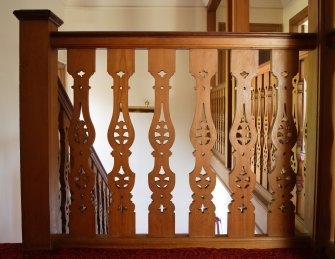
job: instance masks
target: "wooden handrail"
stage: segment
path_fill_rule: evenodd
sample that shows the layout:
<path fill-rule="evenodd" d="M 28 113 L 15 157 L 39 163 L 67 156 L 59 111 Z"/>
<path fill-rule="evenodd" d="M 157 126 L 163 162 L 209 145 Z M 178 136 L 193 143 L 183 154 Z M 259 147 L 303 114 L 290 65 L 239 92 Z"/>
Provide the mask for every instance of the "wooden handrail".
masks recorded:
<path fill-rule="evenodd" d="M 65 90 L 60 80 L 58 78 L 58 99 L 62 109 L 64 110 L 68 118 L 70 119 L 72 115 L 73 110 L 73 106 L 70 99 Z M 107 174 L 107 173 L 101 161 L 94 148 L 92 146 L 91 148 L 91 158 L 94 164 L 97 168 L 98 173 L 102 176 L 103 179 L 106 184 L 108 183 Z"/>
<path fill-rule="evenodd" d="M 233 33 L 211 32 L 51 32 L 51 46 L 54 48 L 119 48 L 156 48 L 179 49 L 199 49 L 204 48 L 209 49 L 295 49 L 304 50 L 315 49 L 317 42 L 317 35 L 314 33 L 305 33 L 301 34 L 297 33 Z"/>

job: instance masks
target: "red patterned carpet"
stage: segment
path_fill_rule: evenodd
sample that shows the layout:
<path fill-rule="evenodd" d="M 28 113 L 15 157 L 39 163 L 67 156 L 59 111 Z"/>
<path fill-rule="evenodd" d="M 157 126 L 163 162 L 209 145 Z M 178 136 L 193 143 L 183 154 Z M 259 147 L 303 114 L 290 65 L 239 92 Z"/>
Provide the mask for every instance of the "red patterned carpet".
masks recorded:
<path fill-rule="evenodd" d="M 208 249 L 202 248 L 190 249 L 171 249 L 167 250 L 163 249 L 62 249 L 54 251 L 22 251 L 22 244 L 0 244 L 0 259 L 15 258 L 74 258 L 78 259 L 87 258 L 106 258 L 129 259 L 188 259 L 259 259 L 283 259 L 287 258 L 290 259 L 327 258 L 326 256 L 314 253 L 312 251 L 303 249 L 276 249 L 268 250 L 254 249 L 250 250 L 244 249 Z"/>

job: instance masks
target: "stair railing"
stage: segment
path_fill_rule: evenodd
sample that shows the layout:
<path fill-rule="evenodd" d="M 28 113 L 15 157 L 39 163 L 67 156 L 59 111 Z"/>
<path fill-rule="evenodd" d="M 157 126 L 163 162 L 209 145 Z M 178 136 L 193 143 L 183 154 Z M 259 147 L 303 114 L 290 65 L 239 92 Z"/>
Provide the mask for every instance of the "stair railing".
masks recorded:
<path fill-rule="evenodd" d="M 20 95 L 21 163 L 23 230 L 23 240 L 25 247 L 77 246 L 112 247 L 226 247 L 263 248 L 308 246 L 308 239 L 294 236 L 294 206 L 291 199 L 296 176 L 291 167 L 292 149 L 298 137 L 292 114 L 292 80 L 298 71 L 299 51 L 313 49 L 316 45 L 316 34 L 311 34 L 162 32 L 57 32 L 57 27 L 63 22 L 48 10 L 36 11 L 14 11 L 20 22 Z M 195 80 L 196 104 L 193 123 L 190 127 L 190 139 L 194 149 L 195 167 L 189 174 L 189 184 L 193 193 L 189 211 L 189 230 L 187 235 L 176 235 L 174 229 L 174 206 L 171 200 L 175 181 L 174 173 L 168 165 L 175 134 L 173 124 L 169 114 L 169 99 L 170 79 L 175 71 L 175 49 L 189 49 L 190 71 Z M 135 209 L 131 192 L 137 175 L 129 166 L 130 148 L 135 138 L 128 107 L 128 82 L 134 71 L 135 49 L 149 49 L 149 71 L 155 80 L 155 110 L 149 134 L 149 139 L 154 151 L 155 166 L 148 176 L 148 187 L 152 192 L 152 202 L 148 209 L 149 235 L 136 235 Z M 229 187 L 232 192 L 232 200 L 229 206 L 228 221 L 228 235 L 215 236 L 215 207 L 212 201 L 212 192 L 215 186 L 216 174 L 211 165 L 212 149 L 216 141 L 216 131 L 211 114 L 210 101 L 211 79 L 217 72 L 217 49 L 231 49 L 231 72 L 235 81 L 236 111 L 229 138 L 234 149 L 233 168 L 229 175 Z M 276 79 L 276 114 L 271 132 L 272 143 L 275 147 L 275 164 L 267 179 L 273 194 L 268 213 L 268 233 L 264 236 L 255 235 L 255 210 L 251 200 L 257 177 L 251 168 L 252 150 L 257 141 L 256 119 L 252 111 L 252 92 L 258 68 L 258 49 L 272 49 L 271 70 Z M 108 184 L 111 192 L 107 236 L 97 233 L 96 205 L 93 198 L 96 180 L 90 157 L 96 131 L 90 117 L 89 107 L 90 77 L 95 73 L 95 51 L 98 47 L 107 49 L 107 62 L 108 72 L 113 79 L 113 114 L 108 133 L 108 141 L 113 149 L 114 167 L 108 175 Z M 71 196 L 68 234 L 62 234 L 57 195 L 59 191 L 57 82 L 57 49 L 67 49 L 67 65 L 69 74 L 73 77 L 74 107 L 68 128 L 68 139 L 71 152 L 71 169 L 68 177 Z"/>

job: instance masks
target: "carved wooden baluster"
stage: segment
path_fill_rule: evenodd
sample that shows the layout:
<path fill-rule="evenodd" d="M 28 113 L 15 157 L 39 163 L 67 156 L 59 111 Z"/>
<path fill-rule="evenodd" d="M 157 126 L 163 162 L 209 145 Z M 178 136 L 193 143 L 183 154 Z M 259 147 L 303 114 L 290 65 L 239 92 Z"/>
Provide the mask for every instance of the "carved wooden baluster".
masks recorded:
<path fill-rule="evenodd" d="M 108 190 L 108 186 L 106 182 L 103 182 L 102 196 L 103 208 L 103 234 L 108 234 L 108 214 L 109 206 L 108 208 L 109 202 L 109 195 L 110 195 Z"/>
<path fill-rule="evenodd" d="M 264 74 L 264 106 L 263 127 L 263 137 L 262 158 L 262 163 L 263 161 L 262 170 L 262 178 L 261 182 L 263 187 L 267 188 L 269 163 L 269 147 L 268 149 L 269 141 L 269 99 L 270 75 L 271 77 L 270 72 L 268 72 Z"/>
<path fill-rule="evenodd" d="M 257 138 L 257 133 L 254 120 L 251 111 L 251 88 L 252 78 L 256 75 L 258 66 L 258 50 L 232 50 L 231 57 L 231 66 L 232 74 L 236 79 L 236 110 L 234 122 L 230 131 L 230 141 L 235 150 L 235 165 L 233 170 L 229 176 L 229 184 L 232 191 L 232 201 L 229 206 L 228 221 L 228 237 L 249 237 L 254 236 L 255 226 L 254 206 L 251 201 L 253 191 L 255 184 L 255 175 L 251 170 L 251 166 L 250 161 L 252 154 L 251 150 L 255 145 Z"/>
<path fill-rule="evenodd" d="M 62 233 L 69 234 L 69 219 L 70 193 L 70 189 L 68 179 L 71 170 L 70 165 L 70 152 L 69 148 L 68 136 L 69 120 L 65 112 L 61 108 L 59 115 L 59 121 L 60 143 L 60 170 L 59 168 L 60 176 L 60 193 L 61 205 L 60 209 L 61 213 Z"/>
<path fill-rule="evenodd" d="M 251 114 L 252 118 L 255 118 L 256 111 L 257 109 L 257 105 L 258 103 L 256 99 L 256 94 L 255 79 L 257 78 L 253 78 L 253 80 L 251 84 Z M 256 173 L 256 146 L 252 146 L 251 151 L 251 156 L 250 163 L 251 171 L 255 174 L 256 174 L 256 180 L 258 181 L 261 179 L 257 179 L 260 177 Z M 234 87 L 235 89 L 237 88 L 235 87 Z"/>
<path fill-rule="evenodd" d="M 69 181 L 71 192 L 71 200 L 69 230 L 71 235 L 85 236 L 96 235 L 96 230 L 95 207 L 93 201 L 93 197 L 92 193 L 95 185 L 95 175 L 90 166 L 89 160 L 91 153 L 90 148 L 95 140 L 95 131 L 89 113 L 89 79 L 95 71 L 95 50 L 80 50 L 68 49 L 68 71 L 74 80 L 74 107 L 68 133 L 69 137 L 69 142 L 71 149 L 71 173 L 69 177 Z"/>
<path fill-rule="evenodd" d="M 278 106 L 275 120 L 272 131 L 272 141 L 275 148 L 275 168 L 269 175 L 269 183 L 273 192 L 272 193 L 273 198 L 268 215 L 268 234 L 271 236 L 285 236 L 294 234 L 294 227 L 295 221 L 294 206 L 291 200 L 292 196 L 291 192 L 295 184 L 296 176 L 291 167 L 291 162 L 292 150 L 297 138 L 297 134 L 292 115 L 292 83 L 293 77 L 298 73 L 298 51 L 294 50 L 272 50 L 272 70 L 277 79 L 277 102 Z"/>
<path fill-rule="evenodd" d="M 130 77 L 134 72 L 135 68 L 135 51 L 132 49 L 110 49 L 108 52 L 108 73 L 113 77 L 114 83 L 112 88 L 114 93 L 114 105 L 112 118 L 108 132 L 108 140 L 113 149 L 112 154 L 114 158 L 114 166 L 110 174 L 108 175 L 109 187 L 112 193 L 112 200 L 109 212 L 109 236 L 131 236 L 135 235 L 135 206 L 131 200 L 132 196 L 131 192 L 133 188 L 135 179 L 135 175 L 129 167 L 129 158 L 131 154 L 130 148 L 134 141 L 134 129 L 129 116 L 128 105 L 128 81 Z"/>
<path fill-rule="evenodd" d="M 255 148 L 256 150 L 256 164 L 255 171 L 256 177 L 260 178 L 259 179 L 259 183 L 261 183 L 261 176 L 262 178 L 261 171 L 261 158 L 262 150 L 261 145 L 261 141 L 262 121 L 262 98 L 263 80 L 263 76 L 262 74 L 257 76 L 258 77 L 254 79 L 257 83 L 255 87 L 254 86 L 255 92 L 257 89 L 257 112 L 256 121 L 257 139 Z"/>
<path fill-rule="evenodd" d="M 270 129 L 272 130 L 274 124 L 276 119 L 277 109 L 277 102 L 278 104 L 277 97 L 277 90 L 276 92 L 277 79 L 273 73 L 271 73 L 271 108 L 270 119 L 271 117 Z M 275 164 L 275 159 L 276 161 L 275 154 L 275 146 L 274 146 L 272 141 L 272 137 L 270 135 L 269 140 L 269 148 L 270 146 L 269 155 L 269 168 L 268 173 L 274 170 Z M 269 183 L 268 185 L 268 190 L 272 191 L 271 190 L 271 187 Z M 269 181 L 269 175 L 268 177 L 268 183 Z"/>
<path fill-rule="evenodd" d="M 196 161 L 195 167 L 189 176 L 190 185 L 193 192 L 192 196 L 193 200 L 190 206 L 189 223 L 189 236 L 215 236 L 215 206 L 212 201 L 212 192 L 215 188 L 216 176 L 211 167 L 210 162 L 212 153 L 211 150 L 215 143 L 216 139 L 216 130 L 211 116 L 210 107 L 210 81 L 217 71 L 217 50 L 200 50 L 190 50 L 190 72 L 196 80 L 196 107 L 195 114 L 190 133 L 191 142 L 195 149 L 194 154 Z"/>
<path fill-rule="evenodd" d="M 102 210 L 103 202 L 102 193 L 103 181 L 101 176 L 100 173 L 97 173 L 97 202 L 98 200 L 97 209 L 97 219 L 99 232 L 97 233 L 102 234 L 103 234 L 103 219 Z"/>
<path fill-rule="evenodd" d="M 303 134 L 304 128 L 304 80 L 303 75 L 300 75 L 300 71 L 293 80 L 294 91 L 296 95 L 295 98 L 295 104 L 294 111 L 295 111 L 294 115 L 296 115 L 295 120 L 296 125 L 298 134 L 297 139 L 296 148 L 295 152 L 296 152 L 296 207 L 296 212 L 299 216 L 303 216 L 303 205 L 304 173 L 304 149 L 303 144 L 304 132 Z"/>
<path fill-rule="evenodd" d="M 149 140 L 154 150 L 152 153 L 155 159 L 154 169 L 148 174 L 149 185 L 152 192 L 152 202 L 149 207 L 149 236 L 168 237 L 174 236 L 175 232 L 175 222 L 174 205 L 171 201 L 172 197 L 171 193 L 175 184 L 175 175 L 171 170 L 169 164 L 169 158 L 172 154 L 170 150 L 173 144 L 175 138 L 175 134 L 169 111 L 169 89 L 170 91 L 169 81 L 175 71 L 175 60 L 176 50 L 162 50 L 149 50 L 149 61 L 148 68 L 150 73 L 155 79 L 155 111 L 149 132 Z"/>

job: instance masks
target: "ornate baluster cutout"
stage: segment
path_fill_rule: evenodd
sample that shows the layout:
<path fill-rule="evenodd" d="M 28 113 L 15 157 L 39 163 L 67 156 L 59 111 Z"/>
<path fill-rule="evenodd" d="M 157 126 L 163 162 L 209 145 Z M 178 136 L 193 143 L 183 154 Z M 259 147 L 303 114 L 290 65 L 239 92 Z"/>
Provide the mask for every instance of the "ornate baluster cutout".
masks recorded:
<path fill-rule="evenodd" d="M 71 235 L 82 236 L 91 236 L 96 234 L 96 220 L 93 190 L 95 183 L 95 174 L 92 170 L 89 161 L 91 153 L 90 149 L 93 144 L 95 137 L 95 131 L 89 113 L 89 79 L 95 71 L 95 50 L 80 50 L 68 49 L 68 71 L 74 80 L 74 107 L 68 133 L 69 137 L 69 142 L 71 149 L 71 173 L 69 177 L 69 183 L 71 191 L 71 198 L 69 231 Z"/>
<path fill-rule="evenodd" d="M 70 209 L 69 211 L 70 201 L 70 189 L 68 180 L 71 169 L 70 166 L 70 148 L 68 140 L 68 136 L 69 120 L 66 114 L 62 108 L 59 114 L 59 121 L 60 143 L 60 155 L 59 153 L 60 161 L 60 170 L 59 168 L 60 176 L 60 194 L 61 204 L 60 209 L 61 213 L 62 231 L 63 234 L 69 234 L 69 217 Z"/>
<path fill-rule="evenodd" d="M 255 175 L 251 170 L 251 164 L 252 150 L 255 145 L 257 138 L 257 132 L 255 126 L 255 120 L 251 110 L 251 102 L 252 78 L 257 75 L 258 61 L 258 50 L 232 50 L 231 57 L 231 64 L 232 76 L 235 77 L 236 87 L 236 111 L 234 121 L 230 131 L 229 137 L 232 145 L 235 150 L 235 165 L 233 170 L 229 176 L 229 184 L 232 191 L 232 197 L 233 199 L 229 205 L 228 222 L 228 237 L 250 237 L 254 236 L 255 226 L 254 206 L 251 201 L 253 191 L 255 184 Z"/>
<path fill-rule="evenodd" d="M 155 159 L 154 169 L 150 172 L 148 177 L 150 189 L 153 193 L 151 197 L 152 201 L 149 207 L 149 236 L 168 237 L 174 236 L 175 232 L 175 222 L 174 205 L 171 201 L 172 197 L 171 193 L 175 184 L 175 175 L 171 170 L 169 164 L 169 158 L 172 154 L 170 150 L 173 144 L 175 137 L 175 131 L 170 117 L 169 108 L 169 89 L 170 91 L 169 81 L 175 71 L 175 58 L 176 54 L 175 50 L 149 50 L 149 71 L 155 79 L 155 111 L 149 132 L 149 140 L 154 150 L 152 153 Z"/>
<path fill-rule="evenodd" d="M 212 169 L 210 164 L 211 156 L 211 150 L 215 143 L 216 139 L 216 130 L 211 116 L 210 105 L 210 92 L 211 88 L 210 81 L 217 71 L 217 50 L 190 50 L 190 72 L 196 80 L 196 107 L 195 114 L 190 133 L 191 143 L 195 149 L 194 154 L 196 160 L 195 167 L 189 176 L 190 185 L 193 192 L 192 196 L 193 200 L 190 206 L 189 223 L 189 236 L 206 236 L 210 237 L 215 235 L 215 206 L 212 201 L 212 191 L 214 190 L 216 181 L 216 174 Z"/>
<path fill-rule="evenodd" d="M 133 188 L 135 179 L 135 175 L 129 167 L 129 158 L 131 154 L 130 148 L 134 141 L 134 129 L 129 116 L 128 105 L 128 83 L 130 76 L 134 73 L 135 67 L 135 51 L 132 49 L 108 49 L 108 73 L 113 77 L 114 83 L 113 87 L 114 99 L 114 103 L 112 119 L 108 131 L 108 139 L 110 144 L 113 149 L 112 154 L 114 158 L 114 166 L 112 170 L 108 175 L 109 187 L 112 193 L 112 200 L 109 209 L 109 236 L 135 236 L 135 206 L 131 200 L 132 196 L 131 192 Z"/>
<path fill-rule="evenodd" d="M 298 72 L 298 62 L 299 60 L 298 51 L 294 50 L 272 50 L 272 70 L 277 79 L 277 111 L 275 120 L 272 131 L 272 141 L 275 148 L 275 168 L 269 175 L 269 183 L 271 188 L 273 197 L 268 216 L 268 234 L 271 236 L 286 236 L 294 234 L 294 227 L 295 221 L 294 206 L 291 200 L 292 196 L 291 193 L 295 184 L 296 176 L 292 169 L 291 164 L 292 149 L 295 144 L 297 138 L 297 134 L 292 115 L 292 82 L 293 78 Z"/>

